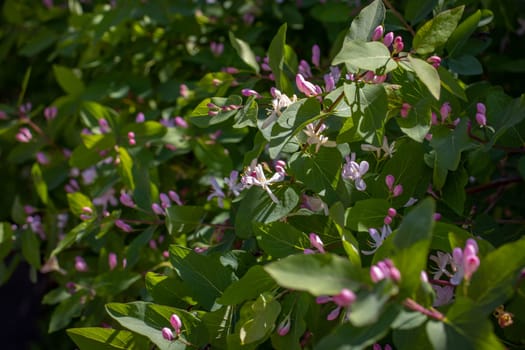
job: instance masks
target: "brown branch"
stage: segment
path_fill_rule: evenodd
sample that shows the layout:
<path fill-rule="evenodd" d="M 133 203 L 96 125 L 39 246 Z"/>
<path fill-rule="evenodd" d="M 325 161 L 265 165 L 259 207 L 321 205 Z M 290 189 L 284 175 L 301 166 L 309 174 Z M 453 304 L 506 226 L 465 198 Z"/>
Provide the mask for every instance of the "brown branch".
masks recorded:
<path fill-rule="evenodd" d="M 518 183 L 523 182 L 523 179 L 519 176 L 513 176 L 515 177 L 504 178 L 495 180 L 491 182 L 477 186 L 472 187 L 465 189 L 466 193 L 471 194 L 481 192 L 485 190 L 493 188 L 497 188 L 503 186 L 514 183 Z"/>

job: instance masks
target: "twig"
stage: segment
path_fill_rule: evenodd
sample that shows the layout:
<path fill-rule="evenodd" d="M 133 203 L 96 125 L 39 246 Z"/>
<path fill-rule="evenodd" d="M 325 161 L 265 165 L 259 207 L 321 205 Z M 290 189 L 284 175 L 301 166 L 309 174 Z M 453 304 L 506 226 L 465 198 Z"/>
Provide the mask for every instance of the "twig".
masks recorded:
<path fill-rule="evenodd" d="M 415 301 L 413 299 L 407 298 L 403 303 L 403 305 L 410 309 L 421 313 L 431 318 L 433 318 L 437 320 L 442 321 L 446 318 L 445 317 L 444 315 L 438 311 L 432 308 L 428 309 L 419 304 Z"/>
<path fill-rule="evenodd" d="M 469 194 L 481 192 L 488 189 L 501 187 L 512 183 L 516 183 L 523 182 L 523 179 L 519 176 L 513 176 L 515 177 L 504 178 L 495 180 L 491 182 L 477 186 L 471 187 L 466 189 L 465 191 Z"/>
<path fill-rule="evenodd" d="M 383 0 L 385 4 L 392 12 L 403 24 L 407 30 L 411 33 L 412 36 L 415 36 L 416 34 L 413 28 L 408 23 L 404 18 L 393 6 L 390 2 L 389 0 Z"/>

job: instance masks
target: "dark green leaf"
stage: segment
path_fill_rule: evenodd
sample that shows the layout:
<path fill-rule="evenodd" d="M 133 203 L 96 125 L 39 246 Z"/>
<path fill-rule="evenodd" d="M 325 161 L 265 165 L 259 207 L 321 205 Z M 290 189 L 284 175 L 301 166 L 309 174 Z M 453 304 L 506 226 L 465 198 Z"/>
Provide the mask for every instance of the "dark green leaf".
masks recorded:
<path fill-rule="evenodd" d="M 285 22 L 279 29 L 277 33 L 272 40 L 268 49 L 269 65 L 271 67 L 275 82 L 277 87 L 281 92 L 291 96 L 293 92 L 293 88 L 290 82 L 286 76 L 284 72 L 285 55 L 286 37 L 287 25 Z"/>
<path fill-rule="evenodd" d="M 451 57 L 448 61 L 449 68 L 456 73 L 462 75 L 479 75 L 483 73 L 483 68 L 481 64 L 478 59 L 471 55 L 464 55 L 457 57 Z"/>
<path fill-rule="evenodd" d="M 390 207 L 390 203 L 386 199 L 373 198 L 372 198 L 359 201 L 351 208 L 347 216 L 347 226 L 352 230 L 357 231 L 368 232 L 368 228 L 378 228 L 384 226 L 384 218 L 387 212 Z"/>
<path fill-rule="evenodd" d="M 40 242 L 38 238 L 36 233 L 29 230 L 24 230 L 21 234 L 21 240 L 22 254 L 28 263 L 36 269 L 39 269 L 41 265 L 40 248 Z"/>
<path fill-rule="evenodd" d="M 459 215 L 463 214 L 466 197 L 465 187 L 468 182 L 468 174 L 464 168 L 460 167 L 456 172 L 451 173 L 447 176 L 447 180 L 443 188 L 442 198 L 445 203 Z"/>
<path fill-rule="evenodd" d="M 72 95 L 78 95 L 82 93 L 85 89 L 85 87 L 82 81 L 74 72 L 74 71 L 69 68 L 62 66 L 58 65 L 54 65 L 53 68 L 55 78 L 60 86 L 67 94 Z"/>
<path fill-rule="evenodd" d="M 467 98 L 465 93 L 464 88 L 452 74 L 448 70 L 441 66 L 438 69 L 439 76 L 441 81 L 441 85 L 449 92 L 467 102 Z"/>
<path fill-rule="evenodd" d="M 7 222 L 0 222 L 0 260 L 3 260 L 11 250 L 13 243 L 13 232 L 11 228 L 11 224 Z"/>
<path fill-rule="evenodd" d="M 129 331 L 95 327 L 86 327 L 82 328 L 73 328 L 66 330 L 69 336 L 81 350 L 112 350 L 116 349 L 131 350 L 140 350 L 148 346 L 146 339 L 139 336 Z"/>
<path fill-rule="evenodd" d="M 174 235 L 178 235 L 194 231 L 201 223 L 205 214 L 204 208 L 197 206 L 176 206 L 174 205 L 166 209 L 166 226 L 170 234 Z"/>
<path fill-rule="evenodd" d="M 454 56 L 455 51 L 460 51 L 463 46 L 478 27 L 478 25 L 481 19 L 481 10 L 478 10 L 472 14 L 460 23 L 454 31 L 450 37 L 447 43 L 447 50 L 449 55 Z"/>
<path fill-rule="evenodd" d="M 68 326 L 73 318 L 79 317 L 86 304 L 81 302 L 81 299 L 86 297 L 85 292 L 77 292 L 70 297 L 64 300 L 54 309 L 50 319 L 48 328 L 48 332 L 51 333 L 64 328 Z"/>
<path fill-rule="evenodd" d="M 302 253 L 303 249 L 309 247 L 310 245 L 308 237 L 302 232 L 287 223 L 281 222 L 274 222 L 268 224 L 254 223 L 254 233 L 259 245 L 264 251 L 268 255 L 273 258 L 281 258 L 293 254 Z"/>
<path fill-rule="evenodd" d="M 260 69 L 254 54 L 249 45 L 249 44 L 242 40 L 235 37 L 235 36 L 230 30 L 229 35 L 230 43 L 236 51 L 240 58 L 249 66 L 254 69 L 254 70 L 258 74 Z"/>
<path fill-rule="evenodd" d="M 255 265 L 239 280 L 234 282 L 226 289 L 221 297 L 216 301 L 219 303 L 225 305 L 239 304 L 244 301 L 255 298 L 264 292 L 269 292 L 277 286 L 275 282 L 260 265 Z"/>

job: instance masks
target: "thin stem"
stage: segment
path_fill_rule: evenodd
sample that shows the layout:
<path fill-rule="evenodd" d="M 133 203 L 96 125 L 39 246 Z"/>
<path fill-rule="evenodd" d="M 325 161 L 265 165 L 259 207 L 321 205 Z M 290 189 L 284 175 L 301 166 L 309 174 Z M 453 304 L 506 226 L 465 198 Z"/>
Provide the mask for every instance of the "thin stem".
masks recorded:
<path fill-rule="evenodd" d="M 406 20 L 405 20 L 403 15 L 398 12 L 390 2 L 389 0 L 383 0 L 385 4 L 392 12 L 402 23 L 409 32 L 410 32 L 412 36 L 415 36 L 416 34 L 414 30 Z"/>
<path fill-rule="evenodd" d="M 435 319 L 439 321 L 442 321 L 446 318 L 443 314 L 436 310 L 432 308 L 428 309 L 419 304 L 414 300 L 409 298 L 407 298 L 403 303 L 404 306 L 414 311 L 420 312 L 421 313 L 431 318 Z"/>
<path fill-rule="evenodd" d="M 487 189 L 496 188 L 507 185 L 513 183 L 518 183 L 523 182 L 523 179 L 519 176 L 513 176 L 515 177 L 504 178 L 495 180 L 491 182 L 477 186 L 472 187 L 465 189 L 466 193 L 471 194 L 481 192 L 487 190 Z"/>

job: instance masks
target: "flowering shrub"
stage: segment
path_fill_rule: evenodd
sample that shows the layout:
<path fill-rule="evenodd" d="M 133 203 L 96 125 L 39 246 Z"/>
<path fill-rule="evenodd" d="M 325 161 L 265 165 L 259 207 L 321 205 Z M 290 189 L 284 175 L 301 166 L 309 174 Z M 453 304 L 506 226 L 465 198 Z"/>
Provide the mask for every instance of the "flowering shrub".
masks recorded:
<path fill-rule="evenodd" d="M 13 28 L 33 16 L 45 30 L 33 34 L 19 51 L 33 66 L 26 71 L 17 101 L 1 105 L 1 154 L 5 180 L 0 245 L 4 283 L 22 258 L 31 266 L 34 278 L 48 273 L 56 285 L 42 301 L 55 306 L 47 327 L 50 333 L 64 330 L 80 349 L 142 349 L 367 348 L 500 349 L 525 345 L 520 329 L 525 321 L 525 241 L 523 237 L 523 204 L 525 100 L 507 95 L 503 89 L 468 77 L 482 72 L 477 56 L 488 46 L 476 36 L 492 24 L 493 13 L 472 4 L 405 1 L 404 16 L 388 1 L 354 2 L 326 1 L 228 1 L 155 1 L 98 3 L 70 1 L 65 7 L 46 0 L 33 14 L 26 3 L 11 0 L 3 6 Z M 33 94 L 34 74 L 56 80 L 57 86 Z M 311 38 L 289 39 L 313 23 L 319 27 Z M 28 59 L 46 57 L 54 63 L 48 72 L 41 72 L 41 63 Z"/>

